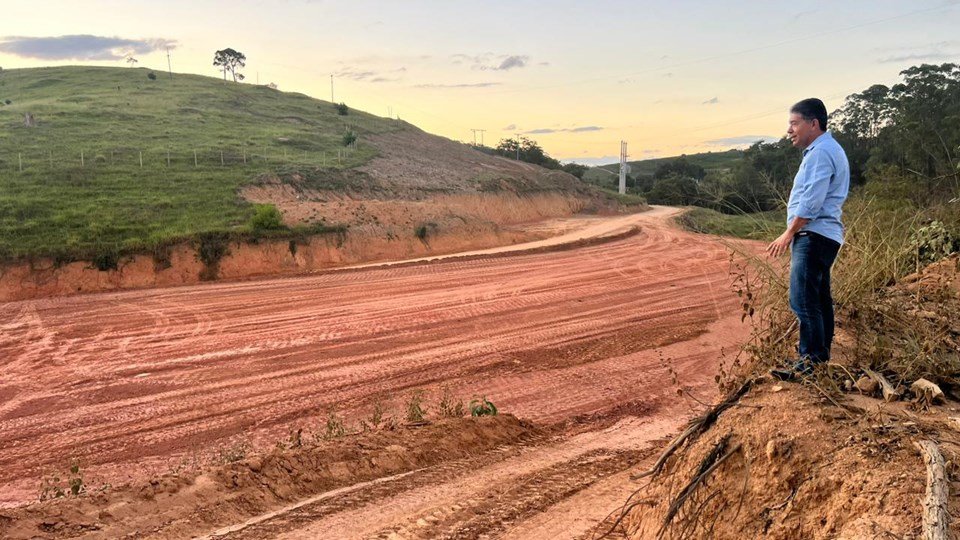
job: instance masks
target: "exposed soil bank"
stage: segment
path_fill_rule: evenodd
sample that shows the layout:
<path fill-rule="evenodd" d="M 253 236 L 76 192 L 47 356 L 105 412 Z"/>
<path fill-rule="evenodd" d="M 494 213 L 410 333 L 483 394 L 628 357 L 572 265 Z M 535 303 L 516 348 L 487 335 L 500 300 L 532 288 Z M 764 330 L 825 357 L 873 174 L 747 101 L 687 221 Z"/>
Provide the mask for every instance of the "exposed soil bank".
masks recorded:
<path fill-rule="evenodd" d="M 212 277 L 229 280 L 269 275 L 290 275 L 364 262 L 396 260 L 486 248 L 542 239 L 551 234 L 543 230 L 525 230 L 515 224 L 571 215 L 584 209 L 584 201 L 576 197 L 555 193 L 520 195 L 507 193 L 439 197 L 436 201 L 403 202 L 353 201 L 342 206 L 355 211 L 366 204 L 379 206 L 375 215 L 406 216 L 409 226 L 368 221 L 352 227 L 345 233 L 329 233 L 300 240 L 272 239 L 253 242 L 231 242 L 225 255 L 211 269 L 200 260 L 197 246 L 187 242 L 172 247 L 165 261 L 158 261 L 154 255 L 142 254 L 123 258 L 116 270 L 99 271 L 91 262 L 76 262 L 58 266 L 50 259 L 0 267 L 0 298 L 1 302 L 92 292 L 193 284 Z"/>

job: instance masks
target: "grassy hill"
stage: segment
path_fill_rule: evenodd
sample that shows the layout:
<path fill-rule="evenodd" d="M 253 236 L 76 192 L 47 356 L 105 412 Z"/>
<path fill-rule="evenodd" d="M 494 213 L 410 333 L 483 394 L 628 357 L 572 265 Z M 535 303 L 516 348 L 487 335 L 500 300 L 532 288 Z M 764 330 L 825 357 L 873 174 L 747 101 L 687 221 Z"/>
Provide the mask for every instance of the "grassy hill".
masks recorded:
<path fill-rule="evenodd" d="M 683 156 L 690 162 L 700 166 L 707 170 L 713 170 L 728 169 L 743 156 L 743 151 L 734 149 L 728 151 L 691 154 Z M 616 183 L 616 175 L 619 170 L 619 163 L 614 163 L 592 168 L 585 173 L 584 180 L 593 183 L 603 184 Z M 627 162 L 631 167 L 630 177 L 652 177 L 657 168 L 660 164 L 674 160 L 682 156 L 668 157 Z"/>
<path fill-rule="evenodd" d="M 343 117 L 332 104 L 304 95 L 195 75 L 157 73 L 151 78 L 148 69 L 92 67 L 56 67 L 0 71 L 0 259 L 7 260 L 51 255 L 59 260 L 92 259 L 103 252 L 120 253 L 146 250 L 208 232 L 250 233 L 254 206 L 239 197 L 237 189 L 260 176 L 303 168 L 339 170 L 364 164 L 376 155 L 376 149 L 363 143 L 363 135 L 404 129 L 405 124 L 353 110 Z M 350 130 L 361 135 L 355 148 L 344 147 L 344 134 Z M 24 126 L 28 112 L 35 120 L 35 127 Z"/>

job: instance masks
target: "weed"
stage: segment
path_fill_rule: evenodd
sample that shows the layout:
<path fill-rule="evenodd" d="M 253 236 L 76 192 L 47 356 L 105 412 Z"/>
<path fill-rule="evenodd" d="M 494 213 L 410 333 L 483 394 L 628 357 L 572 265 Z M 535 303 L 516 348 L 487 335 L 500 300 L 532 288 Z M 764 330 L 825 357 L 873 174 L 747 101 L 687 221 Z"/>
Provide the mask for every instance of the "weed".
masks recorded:
<path fill-rule="evenodd" d="M 76 497 L 88 491 L 87 490 L 78 459 L 73 459 L 70 463 L 65 485 L 61 476 L 55 474 L 51 476 L 45 477 L 41 480 L 40 492 L 38 497 L 41 502 L 58 498 L 69 497 L 67 496 Z"/>
<path fill-rule="evenodd" d="M 412 393 L 406 407 L 406 420 L 410 423 L 420 423 L 425 421 L 426 414 L 426 410 L 423 406 L 424 396 L 424 392 L 421 390 L 417 390 Z"/>
<path fill-rule="evenodd" d="M 346 433 L 345 425 L 343 419 L 337 414 L 335 410 L 331 409 L 328 414 L 325 427 L 326 429 L 324 437 L 326 439 L 331 439 L 343 437 Z"/>
<path fill-rule="evenodd" d="M 218 448 L 214 456 L 214 462 L 219 465 L 223 465 L 238 462 L 245 459 L 251 449 L 251 444 L 246 440 L 239 440 L 230 444 L 224 445 Z"/>
<path fill-rule="evenodd" d="M 378 429 L 384 420 L 384 407 L 381 399 L 378 395 L 374 401 L 370 419 L 370 424 L 374 429 Z"/>
<path fill-rule="evenodd" d="M 463 401 L 454 397 L 450 391 L 449 387 L 445 386 L 442 389 L 441 398 L 438 407 L 440 416 L 446 418 L 459 418 L 464 416 L 464 406 Z"/>
<path fill-rule="evenodd" d="M 353 131 L 347 131 L 342 137 L 342 144 L 344 147 L 353 145 L 356 142 L 358 138 L 357 134 Z"/>
<path fill-rule="evenodd" d="M 203 263 L 204 267 L 200 275 L 201 280 L 207 281 L 216 279 L 219 273 L 219 264 L 221 259 L 229 253 L 229 243 L 230 239 L 228 234 L 220 232 L 202 233 L 198 238 L 196 242 L 197 258 Z"/>
<path fill-rule="evenodd" d="M 117 270 L 119 266 L 120 254 L 116 246 L 101 246 L 97 251 L 92 260 L 93 265 L 97 270 L 102 271 Z"/>
<path fill-rule="evenodd" d="M 343 116 L 345 116 L 349 114 L 349 107 L 344 103 L 342 102 L 335 105 L 336 110 L 338 115 Z"/>
<path fill-rule="evenodd" d="M 470 412 L 472 417 L 489 416 L 496 416 L 498 413 L 497 407 L 484 396 L 479 399 L 471 400 L 469 406 Z"/>

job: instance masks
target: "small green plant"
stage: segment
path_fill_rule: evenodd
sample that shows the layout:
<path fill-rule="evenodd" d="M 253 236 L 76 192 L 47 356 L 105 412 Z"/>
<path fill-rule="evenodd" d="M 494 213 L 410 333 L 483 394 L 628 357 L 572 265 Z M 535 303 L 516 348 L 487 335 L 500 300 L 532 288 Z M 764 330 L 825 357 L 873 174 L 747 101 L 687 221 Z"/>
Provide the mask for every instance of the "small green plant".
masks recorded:
<path fill-rule="evenodd" d="M 285 228 L 281 212 L 273 204 L 256 204 L 254 214 L 250 220 L 250 228 L 254 231 L 281 230 Z"/>
<path fill-rule="evenodd" d="M 157 75 L 154 72 L 150 72 L 147 74 L 147 78 L 152 81 L 157 79 Z"/>
<path fill-rule="evenodd" d="M 241 440 L 219 447 L 214 457 L 215 463 L 222 465 L 241 461 L 246 457 L 251 448 L 250 443 L 245 440 Z"/>
<path fill-rule="evenodd" d="M 424 397 L 424 392 L 421 390 L 417 390 L 412 393 L 406 408 L 406 420 L 410 423 L 421 423 L 425 421 L 426 414 L 426 410 L 423 405 Z"/>
<path fill-rule="evenodd" d="M 326 439 L 330 439 L 343 437 L 346 433 L 345 425 L 343 419 L 337 414 L 335 410 L 331 409 L 328 414 L 326 421 L 326 429 L 324 437 Z"/>
<path fill-rule="evenodd" d="M 336 110 L 338 115 L 343 116 L 345 116 L 349 114 L 349 107 L 344 103 L 342 102 L 335 105 Z"/>
<path fill-rule="evenodd" d="M 342 142 L 343 146 L 351 146 L 356 142 L 358 138 L 357 134 L 353 131 L 347 131 L 342 138 Z"/>
<path fill-rule="evenodd" d="M 454 397 L 448 386 L 443 386 L 441 397 L 438 407 L 440 416 L 447 418 L 459 418 L 464 416 L 464 406 L 463 401 Z"/>
<path fill-rule="evenodd" d="M 497 407 L 484 396 L 479 399 L 471 400 L 469 406 L 470 412 L 472 417 L 489 416 L 496 416 L 498 413 Z"/>
<path fill-rule="evenodd" d="M 78 460 L 74 459 L 70 462 L 68 475 L 65 486 L 59 475 L 55 475 L 43 478 L 41 482 L 39 497 L 40 502 L 70 496 L 75 497 L 87 491 L 86 487 Z"/>

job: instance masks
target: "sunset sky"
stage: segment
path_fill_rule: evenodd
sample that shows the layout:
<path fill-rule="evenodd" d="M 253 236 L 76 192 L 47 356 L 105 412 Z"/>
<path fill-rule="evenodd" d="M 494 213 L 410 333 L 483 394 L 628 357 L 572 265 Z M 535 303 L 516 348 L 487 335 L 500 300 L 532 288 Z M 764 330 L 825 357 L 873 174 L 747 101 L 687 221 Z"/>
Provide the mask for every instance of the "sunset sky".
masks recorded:
<path fill-rule="evenodd" d="M 330 100 L 330 74 L 335 75 L 335 100 L 378 115 L 394 114 L 428 131 L 472 143 L 471 128 L 485 129 L 484 142 L 489 145 L 518 132 L 539 142 L 552 157 L 589 163 L 616 161 L 620 140 L 628 141 L 631 159 L 731 148 L 759 138 L 778 138 L 786 128 L 786 108 L 799 99 L 818 95 L 832 111 L 847 95 L 877 83 L 894 84 L 901 69 L 920 63 L 960 62 L 960 2 L 937 0 L 891 1 L 728 2 L 546 1 L 246 1 L 4 1 L 0 21 L 0 64 L 4 69 L 72 64 L 125 66 L 124 57 L 131 50 L 141 66 L 165 70 L 169 46 L 174 71 L 220 76 L 211 64 L 214 50 L 231 47 L 247 54 L 246 83 L 276 83 L 280 88 Z"/>

